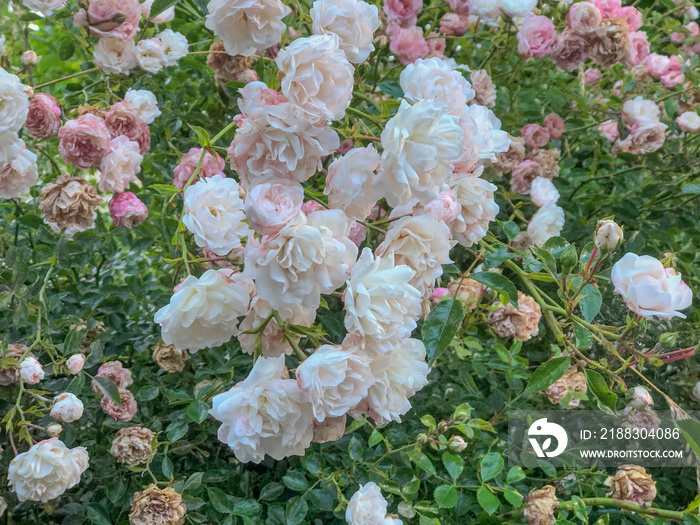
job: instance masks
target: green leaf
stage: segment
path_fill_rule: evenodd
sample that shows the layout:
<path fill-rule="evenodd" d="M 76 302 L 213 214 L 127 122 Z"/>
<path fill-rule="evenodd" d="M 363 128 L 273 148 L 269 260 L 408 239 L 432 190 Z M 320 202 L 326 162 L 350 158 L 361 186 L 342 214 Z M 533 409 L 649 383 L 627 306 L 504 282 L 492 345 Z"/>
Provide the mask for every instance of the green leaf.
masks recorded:
<path fill-rule="evenodd" d="M 113 505 L 117 505 L 119 501 L 126 491 L 126 484 L 123 479 L 118 479 L 113 481 L 107 485 L 107 495 L 109 499 Z"/>
<path fill-rule="evenodd" d="M 457 300 L 443 300 L 434 307 L 429 314 L 422 328 L 422 336 L 426 349 L 429 364 L 432 365 L 435 361 L 445 350 L 454 337 L 464 316 L 462 303 Z"/>
<path fill-rule="evenodd" d="M 103 377 L 99 376 L 95 376 L 93 380 L 96 385 L 103 395 L 108 396 L 117 406 L 121 406 L 121 399 L 117 385 L 110 379 Z"/>
<path fill-rule="evenodd" d="M 579 303 L 579 307 L 584 318 L 584 319 L 590 323 L 599 314 L 602 304 L 602 297 L 600 292 L 597 287 L 592 284 L 586 284 L 581 292 L 581 299 Z"/>
<path fill-rule="evenodd" d="M 289 501 L 285 510 L 285 521 L 287 525 L 298 525 L 302 523 L 308 511 L 308 504 L 303 496 L 296 496 Z"/>
<path fill-rule="evenodd" d="M 700 184 L 685 184 L 682 188 L 681 192 L 685 193 L 692 194 L 700 194 Z"/>
<path fill-rule="evenodd" d="M 387 81 L 383 82 L 379 82 L 377 85 L 381 91 L 390 96 L 396 98 L 403 98 L 404 93 L 400 85 L 397 81 Z"/>
<path fill-rule="evenodd" d="M 382 435 L 378 430 L 374 429 L 371 434 L 368 440 L 368 445 L 369 447 L 373 447 L 380 443 L 383 440 Z"/>
<path fill-rule="evenodd" d="M 434 497 L 435 501 L 440 508 L 453 508 L 457 503 L 459 495 L 455 487 L 451 485 L 441 485 L 436 488 L 434 492 Z"/>
<path fill-rule="evenodd" d="M 549 360 L 541 365 L 531 376 L 525 391 L 531 393 L 535 393 L 540 392 L 550 386 L 564 375 L 571 365 L 569 358 L 564 356 Z"/>
<path fill-rule="evenodd" d="M 91 523 L 95 525 L 112 525 L 112 521 L 106 509 L 101 505 L 97 503 L 91 503 L 87 509 L 87 516 Z"/>
<path fill-rule="evenodd" d="M 503 223 L 502 227 L 505 233 L 509 240 L 513 240 L 520 233 L 520 229 L 516 223 L 512 221 L 507 221 Z"/>
<path fill-rule="evenodd" d="M 169 196 L 174 195 L 180 193 L 181 190 L 172 185 L 164 184 L 154 184 L 147 187 L 155 190 L 160 194 L 165 196 Z"/>
<path fill-rule="evenodd" d="M 463 460 L 460 456 L 453 454 L 449 452 L 444 452 L 442 456 L 442 461 L 447 471 L 450 475 L 455 481 L 459 478 L 464 468 L 464 464 Z"/>
<path fill-rule="evenodd" d="M 525 479 L 526 476 L 523 470 L 520 466 L 515 466 L 510 468 L 507 474 L 506 481 L 507 484 L 512 484 Z"/>
<path fill-rule="evenodd" d="M 230 513 L 232 510 L 229 504 L 227 496 L 223 491 L 217 488 L 213 487 L 208 487 L 207 491 L 210 501 L 216 510 L 222 513 Z"/>
<path fill-rule="evenodd" d="M 603 377 L 598 372 L 591 370 L 586 370 L 585 373 L 589 390 L 602 405 L 612 410 L 616 410 L 617 400 L 617 395 L 609 389 Z"/>
<path fill-rule="evenodd" d="M 409 454 L 409 459 L 413 462 L 419 467 L 433 476 L 437 475 L 435 468 L 433 464 L 426 454 L 420 451 L 414 451 Z"/>
<path fill-rule="evenodd" d="M 489 491 L 487 487 L 481 486 L 477 491 L 477 500 L 480 506 L 490 515 L 497 511 L 500 505 L 500 503 L 497 497 Z"/>
<path fill-rule="evenodd" d="M 197 137 L 199 144 L 204 148 L 208 147 L 211 143 L 211 139 L 209 134 L 207 130 L 200 126 L 194 126 L 188 123 L 188 125 L 195 133 Z"/>
<path fill-rule="evenodd" d="M 209 405 L 204 402 L 200 400 L 196 400 L 189 405 L 187 409 L 187 414 L 190 419 L 196 423 L 200 424 L 204 421 L 209 417 Z"/>
<path fill-rule="evenodd" d="M 484 482 L 495 478 L 502 470 L 504 466 L 504 462 L 503 457 L 498 453 L 492 452 L 485 455 L 481 460 L 480 473 L 481 478 Z"/>
<path fill-rule="evenodd" d="M 156 17 L 171 6 L 175 5 L 181 1 L 179 0 L 155 0 L 151 7 L 150 16 L 149 21 Z"/>
<path fill-rule="evenodd" d="M 269 483 L 263 487 L 260 493 L 259 500 L 264 501 L 273 501 L 279 498 L 279 497 L 284 491 L 284 486 L 277 482 Z"/>
<path fill-rule="evenodd" d="M 354 461 L 360 461 L 362 458 L 362 445 L 360 441 L 356 436 L 352 436 L 348 447 L 348 451 L 350 458 Z"/>
<path fill-rule="evenodd" d="M 571 500 L 574 502 L 574 506 L 573 510 L 575 517 L 582 521 L 584 524 L 588 524 L 588 515 L 584 501 L 579 497 L 574 495 Z"/>
<path fill-rule="evenodd" d="M 700 422 L 693 419 L 687 419 L 683 420 L 677 420 L 675 423 L 690 446 L 696 454 L 700 455 Z"/>
<path fill-rule="evenodd" d="M 520 493 L 514 490 L 510 489 L 504 489 L 504 497 L 513 507 L 518 508 L 522 505 L 523 497 Z"/>
<path fill-rule="evenodd" d="M 294 470 L 288 472 L 284 477 L 283 475 L 282 482 L 290 489 L 299 492 L 305 491 L 308 487 L 308 482 L 304 474 L 298 471 L 292 471 Z"/>
<path fill-rule="evenodd" d="M 173 473 L 173 465 L 171 460 L 167 457 L 167 456 L 163 458 L 163 461 L 161 469 L 163 474 L 166 478 L 170 479 Z"/>
<path fill-rule="evenodd" d="M 575 323 L 573 327 L 576 345 L 579 350 L 584 350 L 590 347 L 593 342 L 593 335 L 588 329 Z"/>
<path fill-rule="evenodd" d="M 189 427 L 187 423 L 183 421 L 177 421 L 168 425 L 166 429 L 166 435 L 169 441 L 173 442 L 177 441 L 186 435 L 189 429 Z"/>
<path fill-rule="evenodd" d="M 187 491 L 194 491 L 200 487 L 202 483 L 203 472 L 196 472 L 189 477 L 185 483 L 182 490 L 183 493 Z"/>
<path fill-rule="evenodd" d="M 150 401 L 154 399 L 158 396 L 159 390 L 158 386 L 152 385 L 142 387 L 139 391 L 139 400 L 143 402 Z"/>
<path fill-rule="evenodd" d="M 469 277 L 482 284 L 483 284 L 496 291 L 507 295 L 514 306 L 518 306 L 518 295 L 517 290 L 513 283 L 506 277 L 500 274 L 492 272 L 477 272 Z"/>
<path fill-rule="evenodd" d="M 251 500 L 239 501 L 233 505 L 233 514 L 240 516 L 247 517 L 254 516 L 258 515 L 261 511 L 261 506 L 257 501 Z"/>

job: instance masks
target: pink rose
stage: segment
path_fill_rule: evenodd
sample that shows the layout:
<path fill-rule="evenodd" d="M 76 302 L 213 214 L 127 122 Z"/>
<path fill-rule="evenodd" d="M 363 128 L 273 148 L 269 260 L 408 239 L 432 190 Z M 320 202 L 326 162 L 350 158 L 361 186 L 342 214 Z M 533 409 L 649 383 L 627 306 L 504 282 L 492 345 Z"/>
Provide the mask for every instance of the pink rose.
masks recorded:
<path fill-rule="evenodd" d="M 421 28 L 414 26 L 407 28 L 393 26 L 389 35 L 391 52 L 395 54 L 403 64 L 409 64 L 420 58 L 424 58 L 428 56 L 430 52 L 430 47 L 426 41 Z"/>
<path fill-rule="evenodd" d="M 403 26 L 408 26 L 415 25 L 417 21 L 417 15 L 422 11 L 423 5 L 422 0 L 384 0 L 383 5 L 383 10 L 391 21 Z"/>
<path fill-rule="evenodd" d="M 688 133 L 689 132 L 696 132 L 700 130 L 700 116 L 694 111 L 687 111 L 682 114 L 676 118 L 676 122 L 677 122 L 681 131 Z"/>
<path fill-rule="evenodd" d="M 443 38 L 436 38 L 439 33 L 431 32 L 427 41 L 429 49 L 428 57 L 433 57 L 444 58 L 444 52 L 446 48 L 446 40 Z"/>
<path fill-rule="evenodd" d="M 585 71 L 584 76 L 584 84 L 589 85 L 596 84 L 602 80 L 602 74 L 599 69 L 595 68 L 590 68 Z"/>
<path fill-rule="evenodd" d="M 431 297 L 431 301 L 433 305 L 439 303 L 444 297 L 452 295 L 451 294 L 450 290 L 447 288 L 435 288 L 432 293 Z"/>
<path fill-rule="evenodd" d="M 68 369 L 71 374 L 78 374 L 82 369 L 84 365 L 85 357 L 81 354 L 74 354 L 66 361 L 66 365 Z"/>
<path fill-rule="evenodd" d="M 643 24 L 642 15 L 635 7 L 630 6 L 626 6 L 619 9 L 617 16 L 625 19 L 629 27 L 630 32 L 633 32 L 639 30 Z"/>
<path fill-rule="evenodd" d="M 677 84 L 683 85 L 685 82 L 685 77 L 680 71 L 671 70 L 661 76 L 660 80 L 663 86 L 670 90 L 670 89 L 674 89 Z"/>
<path fill-rule="evenodd" d="M 619 12 L 621 8 L 621 0 L 593 0 L 593 4 L 598 8 L 602 15 L 606 18 L 612 18 L 617 17 Z"/>
<path fill-rule="evenodd" d="M 339 146 L 336 150 L 336 152 L 342 155 L 346 153 L 354 147 L 354 143 L 352 139 L 346 139 L 342 141 L 341 141 Z"/>
<path fill-rule="evenodd" d="M 628 41 L 626 53 L 622 60 L 623 64 L 629 67 L 634 67 L 642 63 L 649 54 L 650 46 L 646 33 L 642 31 L 636 31 L 628 35 Z"/>
<path fill-rule="evenodd" d="M 617 80 L 613 85 L 612 92 L 615 96 L 620 97 L 623 95 L 622 90 L 620 89 L 623 85 L 623 81 L 621 80 Z"/>
<path fill-rule="evenodd" d="M 132 40 L 136 35 L 141 15 L 141 6 L 138 0 L 90 0 L 87 10 L 83 7 L 75 14 L 73 22 L 76 27 L 88 27 L 93 35 L 101 37 L 114 37 L 123 40 Z"/>
<path fill-rule="evenodd" d="M 546 128 L 538 124 L 526 124 L 521 131 L 521 136 L 525 142 L 526 146 L 531 149 L 543 148 L 550 140 L 550 134 Z"/>
<path fill-rule="evenodd" d="M 148 215 L 148 210 L 145 204 L 141 201 L 131 192 L 123 192 L 114 195 L 109 204 L 110 216 L 116 226 L 122 226 L 127 228 L 131 228 L 138 225 L 146 219 Z"/>
<path fill-rule="evenodd" d="M 640 120 L 633 125 L 631 129 L 631 141 L 634 147 L 641 153 L 650 153 L 658 150 L 663 146 L 665 139 L 666 125 L 656 120 Z"/>
<path fill-rule="evenodd" d="M 598 128 L 602 135 L 610 142 L 614 142 L 618 139 L 620 135 L 617 122 L 613 120 L 607 120 L 601 124 Z"/>
<path fill-rule="evenodd" d="M 583 1 L 572 5 L 567 15 L 567 22 L 570 30 L 579 35 L 584 36 L 591 34 L 599 28 L 603 20 L 603 16 L 598 8 L 592 2 Z"/>
<path fill-rule="evenodd" d="M 321 211 L 327 209 L 323 205 L 318 202 L 314 200 L 310 200 L 304 203 L 301 207 L 301 211 L 307 215 L 317 211 Z"/>
<path fill-rule="evenodd" d="M 139 144 L 140 152 L 142 155 L 150 149 L 150 131 L 148 125 L 140 118 L 137 110 L 125 102 L 121 102 L 114 105 L 105 115 L 105 123 L 113 139 L 122 135 Z"/>
<path fill-rule="evenodd" d="M 544 16 L 529 16 L 525 20 L 517 34 L 518 46 L 518 51 L 523 58 L 540 57 L 550 54 L 557 38 L 557 32 L 551 20 Z"/>
<path fill-rule="evenodd" d="M 681 32 L 674 32 L 670 34 L 670 39 L 673 43 L 677 44 L 681 44 L 685 41 L 686 37 L 686 34 Z"/>
<path fill-rule="evenodd" d="M 469 0 L 447 0 L 447 4 L 449 5 L 450 9 L 456 13 L 464 15 L 469 15 Z"/>
<path fill-rule="evenodd" d="M 30 136 L 37 138 L 49 138 L 57 134 L 61 124 L 60 119 L 61 111 L 55 98 L 49 94 L 39 93 L 32 97 L 29 104 L 28 115 L 25 124 L 25 128 Z"/>
<path fill-rule="evenodd" d="M 456 13 L 446 13 L 441 19 L 439 29 L 440 33 L 447 36 L 463 36 L 467 32 L 469 21 L 468 16 L 463 15 Z"/>
<path fill-rule="evenodd" d="M 19 372 L 21 379 L 28 384 L 38 384 L 44 377 L 45 373 L 39 361 L 34 356 L 28 356 L 20 363 Z"/>
<path fill-rule="evenodd" d="M 133 384 L 132 374 L 128 369 L 124 368 L 121 362 L 117 361 L 111 361 L 101 365 L 96 376 L 109 379 L 115 383 L 118 388 L 125 389 Z M 101 392 L 96 382 L 93 381 L 92 390 L 96 392 Z"/>
<path fill-rule="evenodd" d="M 562 135 L 565 129 L 565 123 L 563 119 L 557 113 L 551 113 L 545 117 L 544 122 L 544 126 L 547 130 L 551 138 L 556 140 Z"/>
<path fill-rule="evenodd" d="M 137 403 L 132 393 L 125 389 L 120 388 L 119 392 L 121 400 L 121 406 L 116 405 L 107 395 L 103 396 L 101 403 L 102 410 L 116 421 L 126 422 L 131 421 L 138 411 Z"/>
<path fill-rule="evenodd" d="M 511 191 L 523 195 L 528 195 L 531 190 L 532 182 L 543 175 L 541 166 L 535 160 L 524 160 L 512 169 L 511 178 Z"/>
<path fill-rule="evenodd" d="M 261 235 L 273 235 L 295 218 L 299 217 L 304 195 L 302 186 L 298 184 L 262 183 L 253 187 L 245 197 L 245 214 L 249 221 L 250 226 Z"/>
<path fill-rule="evenodd" d="M 647 58 L 647 72 L 654 78 L 658 79 L 665 73 L 669 70 L 671 66 L 671 62 L 669 57 L 661 55 L 654 53 L 650 53 Z"/>
<path fill-rule="evenodd" d="M 452 191 L 447 191 L 442 193 L 436 198 L 425 205 L 424 211 L 427 213 L 431 213 L 438 221 L 449 223 L 458 217 L 461 212 L 461 205 L 456 200 Z"/>
<path fill-rule="evenodd" d="M 356 221 L 354 225 L 350 231 L 348 237 L 356 246 L 360 247 L 362 243 L 366 240 L 367 232 L 367 228 L 362 224 Z"/>
<path fill-rule="evenodd" d="M 59 129 L 58 136 L 59 145 L 58 149 L 60 157 L 67 163 L 72 164 L 77 168 L 85 169 L 99 166 L 103 158 L 109 150 L 110 133 L 102 119 L 92 114 L 85 114 L 77 119 L 68 121 Z"/>
<path fill-rule="evenodd" d="M 191 148 L 189 152 L 182 157 L 174 170 L 174 176 L 173 185 L 179 189 L 183 189 L 195 171 L 202 153 L 202 148 Z M 208 178 L 219 173 L 223 173 L 225 166 L 225 160 L 212 150 L 208 150 L 205 154 L 198 176 L 193 183 L 202 178 Z"/>
<path fill-rule="evenodd" d="M 670 57 L 669 62 L 670 70 L 680 72 L 685 64 L 691 62 L 685 61 L 679 56 L 674 55 Z"/>
<path fill-rule="evenodd" d="M 553 49 L 551 53 L 553 62 L 557 68 L 563 71 L 572 71 L 586 60 L 588 56 L 588 44 L 584 38 L 568 29 L 558 36 Z"/>

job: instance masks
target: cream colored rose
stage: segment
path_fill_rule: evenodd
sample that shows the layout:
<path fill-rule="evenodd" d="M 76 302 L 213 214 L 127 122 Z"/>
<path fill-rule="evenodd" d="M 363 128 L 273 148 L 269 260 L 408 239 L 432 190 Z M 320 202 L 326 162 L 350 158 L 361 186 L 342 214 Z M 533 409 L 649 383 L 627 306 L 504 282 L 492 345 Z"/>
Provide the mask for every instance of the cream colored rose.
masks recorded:
<path fill-rule="evenodd" d="M 158 107 L 157 99 L 151 91 L 145 90 L 138 90 L 128 89 L 125 95 L 124 100 L 128 105 L 136 110 L 139 118 L 147 124 L 151 124 L 161 113 Z"/>
<path fill-rule="evenodd" d="M 304 195 L 303 188 L 300 184 L 279 182 L 280 183 L 262 183 L 255 186 L 246 194 L 245 203 L 245 213 L 252 228 L 261 235 L 274 235 L 282 228 L 300 215 Z"/>
<path fill-rule="evenodd" d="M 27 93 L 19 78 L 15 75 L 10 74 L 4 69 L 0 67 L 0 133 L 8 131 L 18 131 L 22 126 L 27 118 L 29 107 L 29 101 Z"/>
<path fill-rule="evenodd" d="M 475 93 L 471 85 L 458 70 L 453 68 L 454 60 L 452 64 L 446 60 L 435 57 L 424 59 L 418 59 L 405 67 L 400 76 L 400 85 L 404 92 L 404 98 L 411 103 L 423 100 L 439 100 L 445 103 L 450 110 L 464 106 L 475 97 Z"/>
<path fill-rule="evenodd" d="M 459 216 L 449 224 L 454 238 L 461 246 L 470 247 L 486 236 L 490 224 L 496 217 L 499 211 L 499 207 L 494 200 L 494 194 L 497 189 L 495 185 L 477 176 L 461 176 L 454 179 L 450 186 L 453 194 L 461 209 Z"/>
<path fill-rule="evenodd" d="M 540 247 L 550 238 L 559 235 L 564 225 L 565 218 L 563 209 L 554 204 L 547 204 L 541 208 L 532 218 L 529 223 L 527 231 L 534 244 Z"/>
<path fill-rule="evenodd" d="M 632 465 L 621 465 L 615 475 L 608 477 L 603 484 L 611 488 L 607 496 L 619 501 L 631 503 L 646 508 L 650 507 L 657 494 L 656 483 L 643 467 Z"/>
<path fill-rule="evenodd" d="M 376 174 L 381 158 L 372 145 L 361 148 L 353 148 L 341 157 L 335 160 L 329 165 L 325 185 L 324 192 L 328 197 L 329 208 L 342 209 L 349 218 L 360 221 L 365 220 L 376 203 L 381 197 L 376 188 L 377 178 Z"/>
<path fill-rule="evenodd" d="M 124 74 L 129 75 L 130 71 L 137 66 L 135 55 L 136 47 L 133 40 L 124 40 L 114 37 L 102 37 L 95 46 L 93 54 L 93 63 L 108 75 Z"/>
<path fill-rule="evenodd" d="M 8 162 L 0 163 L 0 198 L 9 199 L 19 197 L 29 192 L 30 188 L 36 183 L 38 176 L 37 156 L 32 152 L 23 148 L 16 152 L 15 158 Z"/>
<path fill-rule="evenodd" d="M 166 65 L 167 58 L 166 53 L 166 49 L 162 42 L 154 38 L 148 39 L 140 40 L 136 46 L 134 52 L 135 59 L 139 67 L 144 70 L 151 73 L 156 73 Z"/>
<path fill-rule="evenodd" d="M 152 452 L 152 443 L 155 436 L 154 432 L 139 425 L 119 429 L 113 439 L 110 450 L 110 454 L 116 458 L 118 462 L 131 466 L 136 466 L 147 463 Z"/>
<path fill-rule="evenodd" d="M 164 46 L 165 52 L 164 66 L 173 66 L 177 64 L 180 59 L 187 55 L 188 49 L 188 42 L 185 36 L 180 33 L 172 31 L 171 29 L 167 29 L 157 34 L 155 38 Z"/>
<path fill-rule="evenodd" d="M 530 192 L 530 196 L 534 204 L 540 207 L 550 204 L 552 205 L 558 202 L 560 195 L 558 191 L 550 179 L 543 177 L 537 177 L 532 182 Z"/>
<path fill-rule="evenodd" d="M 315 0 L 309 14 L 312 20 L 312 29 L 314 34 L 321 35 L 332 33 L 338 36 L 340 41 L 340 48 L 350 63 L 359 63 L 365 61 L 374 48 L 373 44 L 374 34 L 381 25 L 377 7 L 362 0 Z"/>
<path fill-rule="evenodd" d="M 546 485 L 541 489 L 533 490 L 529 493 L 524 513 L 529 525 L 553 525 L 555 521 L 554 515 L 554 511 L 559 505 L 554 486 Z"/>
<path fill-rule="evenodd" d="M 350 525 L 378 525 L 393 524 L 391 518 L 387 518 L 387 502 L 382 495 L 378 485 L 373 482 L 368 482 L 360 487 L 353 495 L 348 503 L 345 516 L 346 521 Z"/>
<path fill-rule="evenodd" d="M 20 376 L 25 383 L 30 384 L 38 384 L 44 377 L 45 373 L 39 361 L 34 357 L 28 356 L 20 363 L 19 370 Z"/>
<path fill-rule="evenodd" d="M 53 405 L 50 414 L 54 419 L 67 423 L 77 421 L 82 416 L 84 407 L 82 402 L 78 397 L 71 393 L 63 393 L 54 398 Z"/>

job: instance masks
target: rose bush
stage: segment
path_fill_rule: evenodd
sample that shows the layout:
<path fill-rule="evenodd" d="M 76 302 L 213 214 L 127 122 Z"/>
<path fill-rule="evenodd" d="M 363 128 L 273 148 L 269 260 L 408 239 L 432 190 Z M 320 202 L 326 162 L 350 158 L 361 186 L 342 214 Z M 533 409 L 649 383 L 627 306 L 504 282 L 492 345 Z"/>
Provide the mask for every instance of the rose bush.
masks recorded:
<path fill-rule="evenodd" d="M 623 462 L 615 468 L 561 468 L 534 459 L 524 468 L 506 464 L 509 410 L 598 410 L 616 413 L 627 428 L 656 428 L 662 407 L 684 420 L 700 405 L 698 305 L 700 231 L 700 36 L 697 7 L 686 0 L 629 3 L 607 0 L 548 3 L 531 0 L 11 0 L 0 4 L 0 403 L 1 422 L 0 511 L 6 523 L 179 525 L 185 523 L 416 525 L 479 523 L 699 523 L 696 470 L 649 468 Z M 699 450 L 700 436 L 688 432 L 689 450 Z"/>

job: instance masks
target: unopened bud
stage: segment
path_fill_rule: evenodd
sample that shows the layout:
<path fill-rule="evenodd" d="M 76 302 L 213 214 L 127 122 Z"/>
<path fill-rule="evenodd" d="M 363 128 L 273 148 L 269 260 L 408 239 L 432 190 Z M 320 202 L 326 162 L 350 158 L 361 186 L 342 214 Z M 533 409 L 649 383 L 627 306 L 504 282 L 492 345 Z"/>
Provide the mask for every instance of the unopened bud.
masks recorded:
<path fill-rule="evenodd" d="M 60 424 L 56 423 L 50 423 L 46 428 L 47 433 L 52 436 L 57 436 L 62 432 L 63 428 Z"/>
<path fill-rule="evenodd" d="M 423 445 L 427 443 L 428 442 L 428 438 L 427 434 L 422 433 L 418 435 L 416 440 L 418 444 Z"/>
<path fill-rule="evenodd" d="M 679 333 L 677 332 L 670 332 L 668 333 L 663 333 L 659 338 L 660 343 L 668 348 L 675 347 L 678 339 Z"/>
<path fill-rule="evenodd" d="M 602 250 L 615 250 L 623 242 L 623 234 L 622 229 L 613 221 L 605 220 L 599 222 L 598 229 L 595 236 L 594 242 L 597 247 Z"/>
<path fill-rule="evenodd" d="M 27 50 L 22 53 L 21 57 L 21 61 L 23 65 L 28 66 L 32 66 L 36 64 L 39 60 L 39 58 L 35 52 L 31 50 Z"/>
<path fill-rule="evenodd" d="M 449 446 L 452 450 L 457 452 L 461 452 L 465 450 L 467 446 L 467 444 L 461 436 L 452 436 L 449 442 Z"/>
<path fill-rule="evenodd" d="M 638 410 L 642 410 L 654 404 L 653 398 L 650 393 L 645 387 L 641 386 L 637 386 L 630 391 L 632 396 L 629 406 Z"/>

